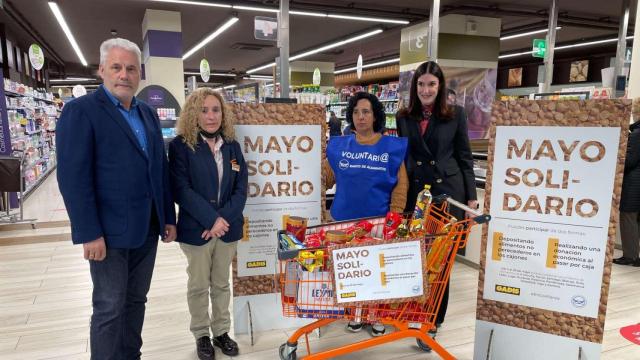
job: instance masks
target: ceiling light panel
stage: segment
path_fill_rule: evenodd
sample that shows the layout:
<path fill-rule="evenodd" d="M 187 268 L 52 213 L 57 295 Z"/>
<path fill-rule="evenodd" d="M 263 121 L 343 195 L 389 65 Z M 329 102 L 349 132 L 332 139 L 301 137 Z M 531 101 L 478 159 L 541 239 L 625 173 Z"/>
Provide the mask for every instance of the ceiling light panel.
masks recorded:
<path fill-rule="evenodd" d="M 378 29 L 350 38 L 330 44 L 296 55 L 290 57 L 290 61 L 292 61 L 311 55 L 325 51 L 334 48 L 353 42 L 375 35 L 384 31 L 381 29 Z"/>
<path fill-rule="evenodd" d="M 383 65 L 395 63 L 399 63 L 400 59 L 398 58 L 393 58 L 395 59 L 391 59 L 372 63 L 368 64 L 365 64 L 361 67 L 364 69 Z M 334 70 L 334 74 L 338 74 L 345 73 L 357 70 L 357 67 L 351 67 L 349 68 L 342 69 L 335 71 Z"/>
<path fill-rule="evenodd" d="M 74 37 L 67 23 L 58 6 L 56 2 L 48 2 L 49 6 L 51 10 L 58 22 L 75 52 L 83 66 L 88 66 L 87 62 Z"/>
<path fill-rule="evenodd" d="M 318 17 L 326 17 L 329 16 L 325 13 L 314 12 L 304 11 L 290 10 L 289 13 L 293 15 L 309 16 Z"/>
<path fill-rule="evenodd" d="M 226 8 L 230 8 L 233 6 L 229 4 L 216 3 L 208 2 L 193 1 L 181 0 L 150 0 L 148 1 L 167 3 L 171 3 L 189 5 L 195 5 L 213 7 Z"/>
<path fill-rule="evenodd" d="M 193 47 L 183 55 L 182 59 L 185 60 L 218 36 L 225 31 L 239 20 L 238 17 L 234 16 L 217 29 L 212 33 L 203 39 L 203 40 Z"/>
<path fill-rule="evenodd" d="M 233 5 L 234 9 L 250 11 L 263 12 L 278 13 L 280 9 L 270 8 L 257 7 L 247 6 Z"/>
<path fill-rule="evenodd" d="M 292 15 L 318 17 L 328 17 L 338 19 L 373 22 L 378 23 L 409 24 L 409 21 L 400 19 L 396 19 L 372 17 L 337 14 L 332 14 L 320 12 L 309 11 L 290 9 L 289 13 Z M 229 8 L 240 10 L 257 12 L 276 13 L 280 12 L 278 8 L 270 7 L 249 6 L 207 2 L 201 1 L 175 0 L 148 0 L 154 2 L 171 3 L 189 5 Z"/>
<path fill-rule="evenodd" d="M 554 47 L 554 51 L 562 50 L 567 49 L 573 48 L 584 47 L 613 42 L 617 42 L 618 40 L 616 37 L 611 39 L 606 39 L 574 44 L 559 46 Z M 526 52 L 515 53 L 509 54 L 499 55 L 498 59 L 503 59 L 531 54 L 534 51 L 524 51 Z M 630 40 L 634 38 L 633 36 L 627 36 L 625 40 Z"/>
<path fill-rule="evenodd" d="M 375 35 L 384 31 L 381 29 L 376 29 L 369 32 L 362 34 L 343 40 L 316 48 L 290 57 L 289 60 L 292 61 L 296 60 L 337 47 L 353 42 Z M 274 61 L 273 63 L 268 64 L 254 68 L 247 71 L 248 75 L 256 72 L 277 65 Z"/>
<path fill-rule="evenodd" d="M 542 33 L 546 33 L 549 29 L 542 29 L 540 30 L 531 31 L 505 36 L 500 38 L 501 41 L 517 38 L 522 37 L 529 36 Z M 559 30 L 563 27 L 556 27 L 556 30 Z"/>
<path fill-rule="evenodd" d="M 385 23 L 404 24 L 409 24 L 409 21 L 405 20 L 390 19 L 382 18 L 368 17 L 354 16 L 346 15 L 332 14 L 328 14 L 329 19 L 330 18 L 343 19 L 360 21 L 379 22 Z"/>

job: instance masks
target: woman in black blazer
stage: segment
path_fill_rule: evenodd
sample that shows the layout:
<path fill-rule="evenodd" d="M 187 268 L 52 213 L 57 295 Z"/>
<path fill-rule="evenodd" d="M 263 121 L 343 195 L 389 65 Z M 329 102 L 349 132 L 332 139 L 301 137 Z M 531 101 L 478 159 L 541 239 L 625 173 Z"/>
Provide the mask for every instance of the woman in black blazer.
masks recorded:
<path fill-rule="evenodd" d="M 223 97 L 210 88 L 202 88 L 193 92 L 187 99 L 177 126 L 178 135 L 170 144 L 169 153 L 171 181 L 174 198 L 179 207 L 177 230 L 177 240 L 187 259 L 188 267 L 187 297 L 191 320 L 190 329 L 196 340 L 198 359 L 215 359 L 212 343 L 220 348 L 225 355 L 233 356 L 238 354 L 238 345 L 227 335 L 230 328 L 230 314 L 228 310 L 230 301 L 229 271 L 231 262 L 236 253 L 237 243 L 242 237 L 244 218 L 242 213 L 247 199 L 248 173 L 240 146 L 234 138 L 233 122 L 225 111 Z M 211 304 L 211 319 L 208 313 Z"/>
<path fill-rule="evenodd" d="M 473 160 L 468 137 L 466 117 L 462 107 L 447 105 L 447 93 L 444 75 L 437 63 L 430 61 L 422 64 L 416 69 L 411 82 L 409 105 L 398 113 L 397 118 L 398 136 L 408 137 L 408 147 L 407 170 L 409 182 L 406 211 L 413 211 L 418 193 L 423 189 L 425 184 L 431 185 L 431 194 L 436 195 L 446 194 L 474 209 L 478 207 L 473 168 Z M 444 321 L 448 300 L 448 285 L 436 321 L 438 325 Z M 461 209 L 449 208 L 452 215 L 461 220 L 465 215 Z"/>
<path fill-rule="evenodd" d="M 640 267 L 640 246 L 639 242 L 640 236 L 640 135 L 640 121 L 630 125 L 631 134 L 629 134 L 625 162 L 620 205 L 620 220 L 621 240 L 623 252 L 622 256 L 613 260 L 613 264 L 624 265 L 630 265 L 636 267 Z"/>

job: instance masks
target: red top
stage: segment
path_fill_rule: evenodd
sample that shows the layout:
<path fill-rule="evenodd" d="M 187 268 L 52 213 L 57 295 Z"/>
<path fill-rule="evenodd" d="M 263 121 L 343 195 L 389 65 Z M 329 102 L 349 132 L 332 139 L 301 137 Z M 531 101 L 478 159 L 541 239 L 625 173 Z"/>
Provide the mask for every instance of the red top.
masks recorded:
<path fill-rule="evenodd" d="M 429 123 L 429 121 L 431 117 L 433 108 L 433 104 L 429 105 L 427 105 L 422 107 L 423 118 L 422 119 L 419 123 L 421 136 L 424 136 L 425 133 Z"/>

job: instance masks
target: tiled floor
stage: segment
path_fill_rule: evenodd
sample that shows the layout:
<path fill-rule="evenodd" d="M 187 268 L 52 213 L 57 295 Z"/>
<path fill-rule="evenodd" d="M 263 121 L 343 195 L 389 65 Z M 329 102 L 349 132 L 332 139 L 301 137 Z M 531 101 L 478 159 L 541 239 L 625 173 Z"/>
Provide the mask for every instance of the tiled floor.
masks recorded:
<path fill-rule="evenodd" d="M 24 209 L 24 219 L 37 219 L 38 222 L 44 222 L 68 220 L 68 216 L 66 210 L 63 200 L 58 189 L 58 184 L 56 178 L 55 169 L 35 191 L 26 199 Z"/>
<path fill-rule="evenodd" d="M 62 360 L 89 359 L 88 346 L 88 327 L 91 310 L 90 298 L 91 286 L 87 263 L 82 258 L 81 248 L 71 245 L 70 241 L 0 246 L 0 359 L 58 359 Z M 185 292 L 186 276 L 186 261 L 177 244 L 160 244 L 147 310 L 144 332 L 143 358 L 166 360 L 195 359 L 194 342 L 188 330 L 188 315 Z M 640 268 L 614 265 L 609 299 L 602 358 L 611 360 L 640 359 L 640 346 L 633 345 L 619 335 L 620 327 L 640 322 Z M 447 319 L 438 336 L 438 341 L 458 359 L 471 359 L 473 355 L 476 295 L 478 270 L 456 263 L 452 276 L 451 300 Z M 242 354 L 234 359 L 278 359 L 277 349 L 295 329 L 264 332 L 255 335 L 255 345 L 251 346 L 247 335 L 236 335 Z M 59 210 L 62 203 L 54 177 L 50 177 L 28 201 L 26 212 L 42 221 L 62 220 Z M 426 354 L 417 348 L 413 339 L 399 341 L 343 357 L 350 359 L 438 359 L 437 354 Z M 312 352 L 355 342 L 369 337 L 365 332 L 356 334 L 345 332 L 343 321 L 327 326 L 319 339 L 314 334 L 310 338 Z M 35 230 L 39 232 L 69 231 L 67 227 Z M 298 356 L 306 354 L 303 342 L 299 344 Z M 229 359 L 217 351 L 217 359 Z"/>

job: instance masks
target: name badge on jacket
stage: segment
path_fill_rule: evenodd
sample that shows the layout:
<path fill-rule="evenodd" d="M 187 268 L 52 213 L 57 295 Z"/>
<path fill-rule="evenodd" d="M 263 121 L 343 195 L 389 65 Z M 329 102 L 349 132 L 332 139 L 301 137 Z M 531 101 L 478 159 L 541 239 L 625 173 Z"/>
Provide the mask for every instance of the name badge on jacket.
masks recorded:
<path fill-rule="evenodd" d="M 239 172 L 240 170 L 240 165 L 238 164 L 237 163 L 236 159 L 232 159 L 231 162 L 231 169 L 234 171 Z"/>

